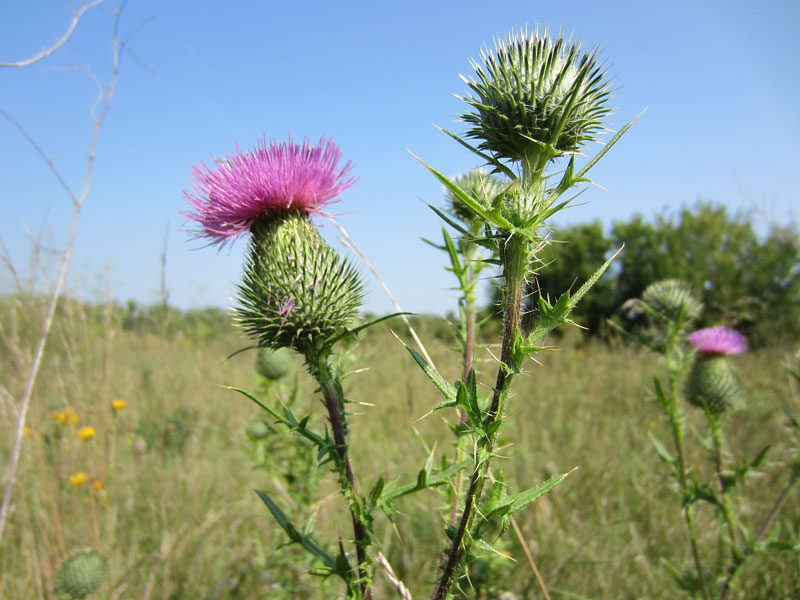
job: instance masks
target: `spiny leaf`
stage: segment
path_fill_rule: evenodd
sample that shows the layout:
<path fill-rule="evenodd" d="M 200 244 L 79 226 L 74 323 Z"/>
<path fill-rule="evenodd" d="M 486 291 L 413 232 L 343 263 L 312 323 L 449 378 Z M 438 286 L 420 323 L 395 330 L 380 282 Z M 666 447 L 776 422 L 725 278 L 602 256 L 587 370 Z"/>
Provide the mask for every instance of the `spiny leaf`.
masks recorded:
<path fill-rule="evenodd" d="M 495 158 L 481 151 L 474 147 L 457 135 L 437 125 L 433 125 L 451 137 L 459 143 L 477 155 L 495 168 L 495 172 L 502 172 L 512 179 L 516 179 L 516 176 L 512 170 Z"/>
<path fill-rule="evenodd" d="M 673 472 L 677 473 L 676 469 L 677 467 L 677 458 L 670 453 L 668 451 L 657 437 L 652 434 L 652 432 L 648 432 L 652 443 L 657 453 L 664 463 L 665 463 L 672 468 Z"/>
<path fill-rule="evenodd" d="M 404 344 L 406 348 L 426 375 L 431 381 L 440 391 L 443 395 L 447 404 L 452 406 L 456 405 L 457 392 L 454 385 L 445 380 L 434 367 L 427 362 L 418 352 L 409 346 Z"/>
<path fill-rule="evenodd" d="M 323 562 L 330 570 L 341 575 L 341 572 L 337 564 L 337 560 L 327 553 L 308 536 L 303 534 L 292 522 L 287 516 L 271 499 L 267 494 L 259 490 L 255 490 L 260 499 L 263 501 L 275 519 L 288 535 L 291 541 L 300 545 Z M 344 577 L 346 579 L 346 572 L 350 570 L 348 564 Z"/>
<path fill-rule="evenodd" d="M 569 472 L 557 475 L 525 491 L 509 496 L 505 502 L 495 508 L 487 514 L 487 518 L 491 518 L 497 516 L 509 516 L 518 512 L 537 499 L 546 494 L 562 481 L 576 469 L 574 469 Z"/>

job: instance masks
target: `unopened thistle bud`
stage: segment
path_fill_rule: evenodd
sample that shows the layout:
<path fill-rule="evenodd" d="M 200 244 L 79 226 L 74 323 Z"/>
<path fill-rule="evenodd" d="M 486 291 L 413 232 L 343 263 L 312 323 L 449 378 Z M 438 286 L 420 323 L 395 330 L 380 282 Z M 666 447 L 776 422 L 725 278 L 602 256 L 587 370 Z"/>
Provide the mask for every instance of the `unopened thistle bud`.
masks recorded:
<path fill-rule="evenodd" d="M 703 303 L 698 299 L 689 283 L 678 279 L 668 279 L 655 282 L 646 288 L 642 296 L 642 301 L 655 312 L 669 321 L 675 321 L 682 309 L 683 322 L 689 322 L 698 318 L 703 311 Z"/>
<path fill-rule="evenodd" d="M 744 391 L 733 367 L 725 356 L 732 354 L 740 354 L 748 350 L 744 336 L 734 330 L 723 327 L 714 327 L 695 331 L 689 337 L 689 341 L 698 351 L 686 385 L 686 391 L 689 402 L 698 407 L 708 406 L 710 413 L 717 415 L 723 413 L 728 407 L 737 408 L 743 405 L 745 396 Z"/>
<path fill-rule="evenodd" d="M 307 216 L 301 213 L 279 218 L 262 220 L 252 226 L 242 283 L 238 287 L 238 305 L 235 309 L 236 318 L 249 334 L 257 338 L 260 345 L 272 348 L 291 347 L 311 359 L 323 349 L 328 341 L 342 332 L 357 312 L 363 301 L 363 289 L 357 270 L 324 241 Z"/>
<path fill-rule="evenodd" d="M 462 115 L 462 119 L 473 127 L 466 134 L 480 140 L 479 149 L 491 152 L 497 159 L 529 162 L 534 160 L 541 166 L 551 159 L 569 153 L 577 152 L 587 143 L 596 139 L 595 135 L 603 129 L 602 119 L 612 111 L 606 104 L 610 93 L 595 49 L 583 54 L 580 45 L 559 36 L 554 42 L 546 31 L 541 37 L 536 30 L 532 36 L 524 29 L 496 41 L 494 52 L 484 49 L 481 62 L 473 61 L 476 79 L 465 80 L 475 95 L 464 99 L 475 111 Z"/>
<path fill-rule="evenodd" d="M 503 191 L 503 187 L 496 177 L 481 169 L 474 169 L 453 178 L 453 182 L 470 196 L 481 204 L 487 210 L 496 196 Z M 457 218 L 463 223 L 469 226 L 474 222 L 475 216 L 471 209 L 460 199 L 452 193 L 449 189 L 445 188 L 444 192 L 448 205 L 448 212 Z"/>
<path fill-rule="evenodd" d="M 107 559 L 99 552 L 93 549 L 82 549 L 72 554 L 61 566 L 56 574 L 54 590 L 57 594 L 65 594 L 74 599 L 84 598 L 98 589 L 106 576 L 108 571 Z"/>
<path fill-rule="evenodd" d="M 293 369 L 295 365 L 294 359 L 290 351 L 283 349 L 274 350 L 267 348 L 260 348 L 256 357 L 255 368 L 259 375 L 269 380 L 278 380 L 289 374 Z"/>

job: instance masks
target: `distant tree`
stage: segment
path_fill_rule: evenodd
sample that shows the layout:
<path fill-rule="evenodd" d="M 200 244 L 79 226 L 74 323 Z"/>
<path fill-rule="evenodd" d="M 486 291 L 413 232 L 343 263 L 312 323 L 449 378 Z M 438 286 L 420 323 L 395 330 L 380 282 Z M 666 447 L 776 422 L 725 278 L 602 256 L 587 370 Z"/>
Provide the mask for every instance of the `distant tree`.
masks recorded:
<path fill-rule="evenodd" d="M 657 216 L 652 222 L 637 214 L 627 221 L 615 221 L 607 235 L 599 221 L 563 227 L 554 231 L 553 242 L 541 252 L 542 267 L 529 286 L 528 308 L 535 311 L 539 291 L 551 300 L 569 289 L 577 289 L 606 258 L 624 243 L 625 247 L 614 265 L 579 306 L 575 318 L 592 333 L 598 333 L 607 319 L 615 314 L 630 322 L 636 318 L 620 312 L 620 307 L 629 299 L 639 297 L 647 286 L 660 279 L 679 278 L 691 283 L 703 299 L 706 309 L 699 325 L 725 324 L 739 328 L 757 344 L 780 338 L 790 341 L 800 339 L 800 237 L 795 226 L 781 227 L 775 226 L 764 236 L 758 235 L 748 214 L 730 214 L 725 207 L 702 201 L 691 207 L 683 207 L 677 214 Z"/>

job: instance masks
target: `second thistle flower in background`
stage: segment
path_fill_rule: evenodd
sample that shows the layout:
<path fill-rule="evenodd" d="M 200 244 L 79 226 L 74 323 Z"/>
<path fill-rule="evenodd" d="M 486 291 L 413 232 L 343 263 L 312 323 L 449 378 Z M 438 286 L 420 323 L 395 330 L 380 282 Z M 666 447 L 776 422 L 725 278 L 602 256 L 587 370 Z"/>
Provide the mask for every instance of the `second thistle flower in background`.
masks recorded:
<path fill-rule="evenodd" d="M 693 332 L 688 339 L 697 352 L 686 386 L 688 400 L 693 405 L 701 407 L 705 404 L 713 415 L 719 415 L 729 407 L 738 408 L 744 403 L 744 391 L 733 367 L 727 359 L 727 355 L 744 353 L 747 349 L 746 339 L 737 331 L 724 327 L 712 327 Z"/>

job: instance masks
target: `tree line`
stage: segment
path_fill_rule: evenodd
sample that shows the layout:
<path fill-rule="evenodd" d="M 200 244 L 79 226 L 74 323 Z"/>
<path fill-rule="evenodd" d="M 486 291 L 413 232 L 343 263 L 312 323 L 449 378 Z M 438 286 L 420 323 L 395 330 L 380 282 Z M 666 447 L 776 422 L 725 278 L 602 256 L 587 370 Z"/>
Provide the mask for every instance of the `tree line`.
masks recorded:
<path fill-rule="evenodd" d="M 540 254 L 542 264 L 535 278 L 529 282 L 527 303 L 530 313 L 535 312 L 539 293 L 553 300 L 566 290 L 575 290 L 611 255 L 625 244 L 614 264 L 577 308 L 575 320 L 593 335 L 608 333 L 607 321 L 611 318 L 619 319 L 628 327 L 641 324 L 641 316 L 624 308 L 627 300 L 638 297 L 649 284 L 662 279 L 679 278 L 689 282 L 703 299 L 705 311 L 698 327 L 721 324 L 734 327 L 746 334 L 753 344 L 796 343 L 800 338 L 800 239 L 796 226 L 772 225 L 764 235 L 756 231 L 751 215 L 740 213 L 732 214 L 723 206 L 700 201 L 693 207 L 684 207 L 676 213 L 660 215 L 650 221 L 639 214 L 626 221 L 615 221 L 608 229 L 598 221 L 567 226 L 553 230 L 551 242 Z"/>

